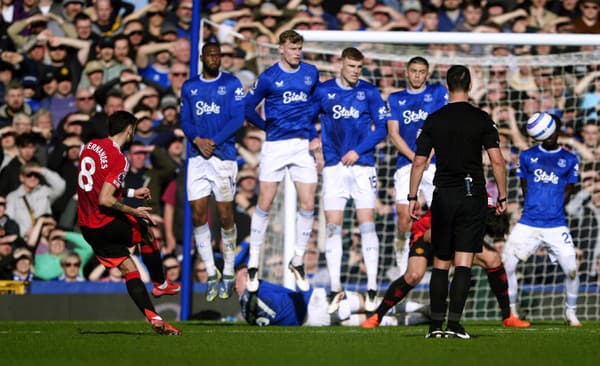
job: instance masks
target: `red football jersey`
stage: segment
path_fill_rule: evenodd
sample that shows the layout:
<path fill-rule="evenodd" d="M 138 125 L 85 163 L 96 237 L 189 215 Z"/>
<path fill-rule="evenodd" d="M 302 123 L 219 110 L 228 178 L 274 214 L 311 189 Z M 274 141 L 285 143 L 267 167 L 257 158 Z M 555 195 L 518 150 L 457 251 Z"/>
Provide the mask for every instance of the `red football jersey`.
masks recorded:
<path fill-rule="evenodd" d="M 99 207 L 99 196 L 102 187 L 105 182 L 111 184 L 117 189 L 116 197 L 120 202 L 122 194 L 122 186 L 125 176 L 129 169 L 129 165 L 127 159 L 121 151 L 118 145 L 108 138 L 96 139 L 89 142 L 84 146 L 81 152 L 78 174 L 78 220 L 79 226 L 91 228 L 98 228 L 103 226 L 114 220 L 114 211 Z"/>

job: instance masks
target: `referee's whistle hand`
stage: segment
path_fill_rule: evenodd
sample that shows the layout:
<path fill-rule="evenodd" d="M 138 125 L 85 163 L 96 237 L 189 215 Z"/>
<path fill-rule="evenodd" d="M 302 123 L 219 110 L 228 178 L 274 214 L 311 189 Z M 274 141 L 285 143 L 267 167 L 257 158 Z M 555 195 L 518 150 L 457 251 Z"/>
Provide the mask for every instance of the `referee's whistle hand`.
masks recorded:
<path fill-rule="evenodd" d="M 496 215 L 501 215 L 506 211 L 507 207 L 507 202 L 505 201 L 501 202 L 497 202 L 496 207 Z"/>

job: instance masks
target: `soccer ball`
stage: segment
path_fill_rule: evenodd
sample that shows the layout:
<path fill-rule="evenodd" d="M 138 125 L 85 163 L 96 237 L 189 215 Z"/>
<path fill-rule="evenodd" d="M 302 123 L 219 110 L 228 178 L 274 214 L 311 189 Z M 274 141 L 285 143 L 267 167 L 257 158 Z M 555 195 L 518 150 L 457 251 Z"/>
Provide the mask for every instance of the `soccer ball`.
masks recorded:
<path fill-rule="evenodd" d="M 527 122 L 527 133 L 533 138 L 538 141 L 542 141 L 547 139 L 555 132 L 556 128 L 556 124 L 553 118 L 550 114 L 543 112 L 539 112 L 532 115 Z"/>

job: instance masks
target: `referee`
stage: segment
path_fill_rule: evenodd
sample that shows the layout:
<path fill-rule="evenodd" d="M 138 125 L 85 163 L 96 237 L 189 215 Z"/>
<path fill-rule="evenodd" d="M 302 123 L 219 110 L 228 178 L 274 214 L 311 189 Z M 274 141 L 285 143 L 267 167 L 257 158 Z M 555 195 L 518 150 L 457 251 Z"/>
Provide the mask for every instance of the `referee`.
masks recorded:
<path fill-rule="evenodd" d="M 506 182 L 505 163 L 499 147 L 499 139 L 495 124 L 487 114 L 468 103 L 468 96 L 471 86 L 470 72 L 464 65 L 454 65 L 447 71 L 447 86 L 449 93 L 449 103 L 428 117 L 424 123 L 422 132 L 417 140 L 417 149 L 411 172 L 408 198 L 410 216 L 416 220 L 419 209 L 417 191 L 431 151 L 434 148 L 437 160 L 437 168 L 434 179 L 435 189 L 431 206 L 432 218 L 432 240 L 434 261 L 430 285 L 431 323 L 427 338 L 457 337 L 471 338 L 460 323 L 470 284 L 471 269 L 474 253 L 481 252 L 486 219 L 487 199 L 482 161 L 482 145 L 486 150 L 490 159 L 499 194 L 496 213 L 500 214 L 506 210 Z M 450 298 L 446 332 L 442 331 L 446 310 L 446 299 L 448 295 L 448 272 L 454 258 L 455 273 L 450 288 Z"/>

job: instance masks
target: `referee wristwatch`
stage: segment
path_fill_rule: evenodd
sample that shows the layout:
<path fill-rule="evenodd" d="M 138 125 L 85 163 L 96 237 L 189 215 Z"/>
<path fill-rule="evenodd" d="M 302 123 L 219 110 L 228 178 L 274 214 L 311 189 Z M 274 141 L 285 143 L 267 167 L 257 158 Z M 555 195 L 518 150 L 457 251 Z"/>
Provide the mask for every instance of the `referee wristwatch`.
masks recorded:
<path fill-rule="evenodd" d="M 417 195 L 411 196 L 409 193 L 407 196 L 407 200 L 410 201 L 417 201 L 418 199 Z"/>
<path fill-rule="evenodd" d="M 498 203 L 502 203 L 507 201 L 507 197 L 500 198 L 500 196 L 497 200 Z"/>

